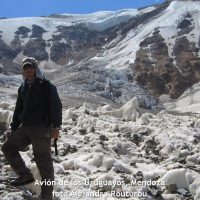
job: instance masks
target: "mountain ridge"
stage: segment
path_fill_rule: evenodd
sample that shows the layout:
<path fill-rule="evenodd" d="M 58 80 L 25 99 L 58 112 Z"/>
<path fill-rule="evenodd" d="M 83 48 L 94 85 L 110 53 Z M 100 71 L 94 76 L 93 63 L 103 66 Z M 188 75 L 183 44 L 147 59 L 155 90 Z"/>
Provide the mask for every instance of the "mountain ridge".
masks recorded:
<path fill-rule="evenodd" d="M 108 79 L 113 83 L 120 80 L 121 85 L 116 87 L 118 101 L 123 102 L 129 100 L 134 96 L 134 89 L 129 93 L 125 86 L 126 84 L 134 88 L 136 83 L 140 87 L 141 94 L 146 90 L 157 99 L 162 95 L 166 94 L 173 98 L 177 98 L 187 89 L 200 80 L 199 66 L 200 64 L 200 54 L 199 50 L 200 44 L 199 27 L 200 5 L 200 1 L 165 1 L 164 3 L 139 9 L 130 9 L 114 12 L 101 12 L 84 15 L 75 15 L 67 14 L 42 17 L 29 18 L 7 19 L 0 21 L 0 44 L 2 48 L 0 50 L 0 72 L 6 75 L 20 74 L 20 65 L 21 59 L 25 56 L 32 56 L 37 58 L 40 62 L 40 66 L 48 76 L 62 81 L 64 87 L 71 82 L 76 85 L 76 88 L 93 92 L 108 97 L 104 92 Z M 80 85 L 80 76 L 87 77 L 87 81 L 81 81 L 84 85 Z M 66 74 L 68 81 L 62 76 L 62 74 Z"/>

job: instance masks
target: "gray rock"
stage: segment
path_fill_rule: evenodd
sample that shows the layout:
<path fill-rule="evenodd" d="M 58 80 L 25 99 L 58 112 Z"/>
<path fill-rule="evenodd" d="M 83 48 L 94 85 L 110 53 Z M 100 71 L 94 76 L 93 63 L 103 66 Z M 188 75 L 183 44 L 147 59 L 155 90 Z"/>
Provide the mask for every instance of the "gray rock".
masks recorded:
<path fill-rule="evenodd" d="M 79 129 L 79 133 L 82 135 L 86 135 L 87 134 L 87 130 L 85 129 Z"/>
<path fill-rule="evenodd" d="M 172 194 L 177 192 L 177 185 L 175 184 L 168 184 L 170 185 L 166 185 L 166 188 L 169 193 L 173 193 Z"/>
<path fill-rule="evenodd" d="M 41 39 L 32 39 L 28 41 L 23 49 L 23 54 L 27 56 L 34 57 L 35 57 L 38 61 L 47 60 L 49 56 L 48 55 L 48 54 L 45 49 L 46 45 L 46 44 L 45 40 Z"/>
<path fill-rule="evenodd" d="M 14 33 L 21 36 L 23 37 L 21 38 L 27 38 L 28 37 L 28 33 L 32 31 L 28 28 L 24 26 L 20 26 L 19 28 L 18 26 L 18 30 Z"/>

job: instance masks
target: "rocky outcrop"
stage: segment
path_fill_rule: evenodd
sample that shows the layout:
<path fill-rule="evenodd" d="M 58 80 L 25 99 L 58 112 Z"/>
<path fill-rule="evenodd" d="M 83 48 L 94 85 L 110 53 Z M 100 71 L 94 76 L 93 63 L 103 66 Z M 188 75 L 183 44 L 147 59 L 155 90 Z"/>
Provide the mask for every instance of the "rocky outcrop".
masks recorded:
<path fill-rule="evenodd" d="M 184 19 L 179 22 L 177 26 L 177 36 L 173 50 L 173 57 L 170 57 L 168 53 L 168 47 L 165 42 L 164 38 L 160 35 L 158 30 L 155 30 L 152 35 L 144 39 L 140 44 L 140 48 L 136 55 L 136 59 L 133 65 L 131 66 L 133 71 L 133 75 L 137 82 L 149 90 L 154 96 L 158 96 L 162 94 L 169 94 L 173 98 L 177 98 L 189 87 L 200 80 L 200 76 L 199 65 L 200 67 L 199 49 L 194 42 L 190 42 L 184 34 L 188 34 L 194 28 L 192 22 L 191 15 L 187 14 Z"/>
<path fill-rule="evenodd" d="M 42 39 L 42 37 L 43 33 L 47 32 L 43 27 L 33 24 L 32 27 L 32 35 L 29 37 L 34 38 Z"/>
<path fill-rule="evenodd" d="M 20 53 L 22 49 L 21 42 L 19 35 L 15 35 L 15 37 L 11 42 L 11 48 L 17 52 L 18 53 Z"/>
<path fill-rule="evenodd" d="M 18 35 L 19 35 L 23 38 L 27 38 L 28 37 L 28 33 L 32 31 L 28 28 L 24 26 L 20 26 L 19 28 L 18 26 L 18 30 L 14 33 Z"/>
<path fill-rule="evenodd" d="M 49 56 L 46 50 L 46 45 L 47 47 L 46 41 L 42 38 L 43 34 L 47 31 L 44 28 L 34 24 L 33 23 L 30 38 L 30 39 L 25 45 L 22 50 L 24 55 L 27 56 L 35 57 L 38 61 L 48 60 Z M 31 30 L 25 27 L 21 27 L 19 28 L 18 29 L 18 34 L 21 35 L 23 36 L 21 37 L 27 37 L 27 35 L 30 31 Z M 18 45 L 20 39 L 17 40 L 15 36 L 15 40 L 14 43 L 15 45 L 18 40 Z"/>
<path fill-rule="evenodd" d="M 56 63 L 60 64 L 64 64 L 65 62 L 66 59 L 67 61 L 67 52 L 70 52 L 68 54 L 72 53 L 71 52 L 70 49 L 71 51 L 71 47 L 70 45 L 66 45 L 66 43 L 63 43 L 58 41 L 54 41 L 51 47 L 50 51 L 51 51 L 50 55 L 50 59 L 54 61 Z M 69 60 L 70 55 L 68 58 Z M 68 51 L 67 50 L 68 48 Z"/>
<path fill-rule="evenodd" d="M 88 30 L 84 25 L 80 24 L 81 25 L 69 26 L 71 27 L 63 26 L 59 26 L 57 27 L 57 31 L 55 35 L 53 35 L 51 40 L 48 41 L 52 42 L 52 44 L 50 50 L 51 51 L 50 56 L 51 59 L 58 64 L 67 64 L 70 60 L 74 60 L 74 63 L 78 63 L 79 61 L 88 59 L 92 57 L 98 53 L 102 46 L 106 43 L 105 38 L 106 38 L 106 34 L 101 32 Z"/>
<path fill-rule="evenodd" d="M 133 71 L 133 75 L 136 81 L 146 88 L 155 96 L 161 95 L 162 94 L 169 93 L 169 85 L 173 80 L 173 78 L 177 72 L 176 68 L 175 68 L 173 63 L 173 59 L 169 57 L 167 45 L 165 44 L 164 40 L 160 34 L 159 31 L 155 30 L 153 34 L 149 37 L 144 40 L 140 43 L 140 49 L 137 53 L 136 57 L 137 57 L 133 65 L 131 66 Z"/>
<path fill-rule="evenodd" d="M 182 20 L 178 23 L 177 27 L 178 31 L 178 36 L 182 36 L 183 35 L 188 34 L 194 29 L 192 16 L 191 15 L 190 13 L 187 13 Z"/>
<path fill-rule="evenodd" d="M 0 51 L 0 59 L 12 59 L 16 57 L 17 56 L 17 52 L 8 45 L 1 39 L 0 40 L 0 48 L 1 46 Z"/>
<path fill-rule="evenodd" d="M 176 41 L 174 48 L 174 52 L 175 60 L 177 64 L 178 68 L 180 68 L 180 72 L 177 76 L 175 80 L 175 82 L 172 86 L 172 90 L 171 92 L 172 96 L 176 98 L 180 96 L 187 88 L 200 80 L 200 73 L 199 69 L 200 63 L 200 59 L 198 55 L 199 49 L 200 48 L 197 48 L 195 43 L 191 42 L 189 42 L 187 38 L 184 36 L 180 37 Z"/>
<path fill-rule="evenodd" d="M 27 56 L 35 57 L 38 61 L 47 60 L 49 57 L 48 53 L 47 53 L 45 48 L 46 46 L 46 41 L 42 39 L 38 39 L 40 38 L 36 39 L 32 39 L 28 41 L 23 49 L 23 54 Z"/>

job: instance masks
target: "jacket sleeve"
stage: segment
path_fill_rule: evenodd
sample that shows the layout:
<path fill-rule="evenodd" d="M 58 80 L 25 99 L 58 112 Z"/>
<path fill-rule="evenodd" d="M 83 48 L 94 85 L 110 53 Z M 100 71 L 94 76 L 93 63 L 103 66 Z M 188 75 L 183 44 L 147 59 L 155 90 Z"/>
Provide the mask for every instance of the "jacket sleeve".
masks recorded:
<path fill-rule="evenodd" d="M 21 98 L 20 92 L 21 86 L 18 90 L 18 95 L 15 108 L 13 115 L 11 125 L 10 123 L 11 129 L 11 130 L 15 131 L 21 124 L 21 122 L 19 118 L 20 115 L 23 109 L 23 102 Z"/>
<path fill-rule="evenodd" d="M 52 84 L 51 83 L 50 92 L 50 117 L 52 122 L 52 126 L 55 128 L 56 127 L 60 127 L 62 124 L 62 104 L 57 91 L 56 87 Z"/>

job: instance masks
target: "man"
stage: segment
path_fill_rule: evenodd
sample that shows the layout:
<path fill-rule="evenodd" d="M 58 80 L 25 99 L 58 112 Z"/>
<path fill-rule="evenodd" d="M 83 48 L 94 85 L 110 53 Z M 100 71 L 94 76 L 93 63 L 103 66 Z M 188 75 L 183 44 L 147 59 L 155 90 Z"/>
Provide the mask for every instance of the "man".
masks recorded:
<path fill-rule="evenodd" d="M 39 68 L 36 59 L 29 57 L 22 60 L 22 70 L 24 79 L 24 83 L 18 88 L 18 96 L 11 125 L 11 131 L 6 142 L 2 145 L 2 150 L 5 156 L 12 168 L 19 177 L 10 183 L 15 186 L 28 184 L 34 182 L 33 176 L 30 170 L 26 167 L 25 163 L 19 153 L 22 150 L 32 143 L 34 158 L 41 175 L 42 181 L 54 181 L 54 176 L 53 163 L 51 157 L 51 137 L 58 138 L 59 134 L 59 129 L 62 122 L 62 105 L 55 86 L 45 79 Z M 41 185 L 41 194 L 39 199 L 46 200 L 53 200 L 52 196 L 53 186 Z"/>

